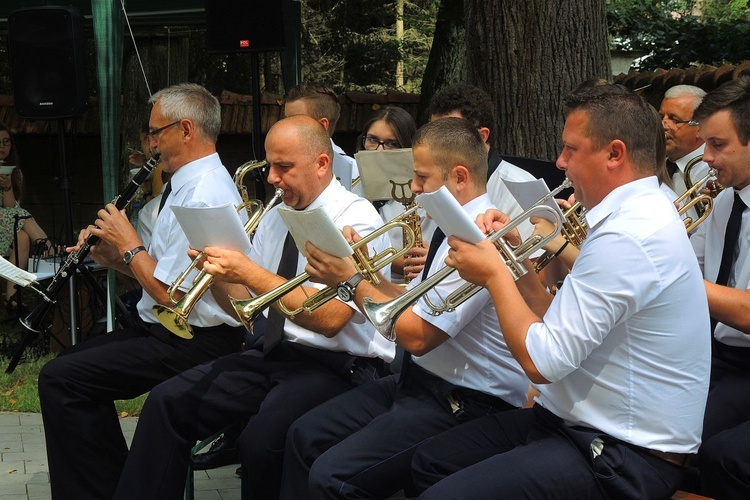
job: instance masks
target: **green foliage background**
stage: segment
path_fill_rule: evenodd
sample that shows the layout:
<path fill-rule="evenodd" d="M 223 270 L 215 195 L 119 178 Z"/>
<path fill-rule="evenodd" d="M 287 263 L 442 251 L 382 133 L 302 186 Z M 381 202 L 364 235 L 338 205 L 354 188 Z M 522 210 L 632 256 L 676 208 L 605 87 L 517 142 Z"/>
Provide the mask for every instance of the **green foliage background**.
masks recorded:
<path fill-rule="evenodd" d="M 746 0 L 682 0 L 654 1 L 632 0 L 608 0 L 608 24 L 613 48 L 636 51 L 647 55 L 637 61 L 633 69 L 644 70 L 678 67 L 685 68 L 691 65 L 710 65 L 735 64 L 750 59 L 750 8 Z"/>

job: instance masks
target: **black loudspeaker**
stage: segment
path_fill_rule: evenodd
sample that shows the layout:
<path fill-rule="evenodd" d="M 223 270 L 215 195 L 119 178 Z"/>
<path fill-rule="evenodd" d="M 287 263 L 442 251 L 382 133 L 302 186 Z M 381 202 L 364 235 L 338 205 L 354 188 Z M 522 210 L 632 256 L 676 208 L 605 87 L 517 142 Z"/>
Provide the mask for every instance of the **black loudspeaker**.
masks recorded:
<path fill-rule="evenodd" d="M 86 109 L 88 101 L 85 66 L 85 40 L 82 16 L 76 7 L 54 6 L 43 6 L 16 10 L 8 16 L 8 47 L 16 113 L 23 118 L 49 120 L 76 117 Z"/>
<path fill-rule="evenodd" d="M 283 50 L 288 47 L 291 33 L 285 21 L 291 21 L 291 0 L 206 0 L 205 6 L 208 32 L 208 51 L 214 53 L 232 53 L 274 51 Z"/>

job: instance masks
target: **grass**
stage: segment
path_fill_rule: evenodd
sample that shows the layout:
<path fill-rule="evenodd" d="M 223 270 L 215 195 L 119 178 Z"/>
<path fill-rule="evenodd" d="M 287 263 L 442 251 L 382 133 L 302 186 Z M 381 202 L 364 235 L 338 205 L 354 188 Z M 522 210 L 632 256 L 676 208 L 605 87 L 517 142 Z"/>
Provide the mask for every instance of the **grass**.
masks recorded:
<path fill-rule="evenodd" d="M 49 354 L 39 358 L 32 359 L 17 366 L 13 373 L 8 374 L 3 371 L 0 375 L 0 411 L 11 411 L 37 413 L 41 412 L 37 389 L 37 380 L 39 372 L 44 364 L 56 355 Z M 147 394 L 134 399 L 114 402 L 120 417 L 133 416 L 139 415 Z M 4 367 L 8 365 L 8 360 L 0 358 L 0 366 Z"/>

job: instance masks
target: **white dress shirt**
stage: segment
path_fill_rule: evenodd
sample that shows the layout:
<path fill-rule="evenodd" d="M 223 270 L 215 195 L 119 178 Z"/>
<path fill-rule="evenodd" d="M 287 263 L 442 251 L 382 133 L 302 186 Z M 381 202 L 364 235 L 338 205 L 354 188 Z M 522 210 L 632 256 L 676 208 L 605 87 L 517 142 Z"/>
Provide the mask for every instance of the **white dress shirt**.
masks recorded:
<path fill-rule="evenodd" d="M 544 322 L 531 325 L 527 333 L 526 347 L 537 369 L 551 384 L 539 384 L 539 403 L 570 424 L 593 428 L 629 443 L 666 452 L 695 453 L 699 447 L 710 372 L 710 346 L 708 305 L 702 278 L 682 222 L 668 199 L 660 192 L 656 177 L 647 177 L 616 188 L 586 214 L 589 232 L 573 267 L 544 317 Z"/>
<path fill-rule="evenodd" d="M 483 289 L 451 312 L 445 312 L 437 316 L 432 315 L 423 297 L 411 308 L 416 315 L 446 333 L 450 338 L 423 356 L 413 356 L 413 361 L 422 368 L 454 385 L 475 390 L 498 397 L 519 408 L 526 400 L 529 381 L 520 366 L 510 353 L 498 323 L 497 312 L 487 290 Z M 436 304 L 466 282 L 455 272 L 426 294 L 430 301 Z M 493 207 L 490 197 L 485 194 L 463 205 L 464 210 L 473 218 Z M 430 275 L 445 267 L 444 263 L 449 248 L 446 239 L 438 249 L 431 266 Z M 407 290 L 412 288 L 422 280 L 421 274 L 408 285 Z"/>
<path fill-rule="evenodd" d="M 504 160 L 502 160 L 487 182 L 487 192 L 492 202 L 497 209 L 505 213 L 512 219 L 523 213 L 524 210 L 513 195 L 508 189 L 504 181 L 521 182 L 537 180 L 534 176 L 528 172 Z M 527 238 L 533 233 L 534 227 L 527 219 L 518 225 L 517 228 L 523 240 Z M 544 252 L 540 250 L 531 255 L 536 258 Z M 558 186 L 549 186 L 550 190 Z"/>
<path fill-rule="evenodd" d="M 354 310 L 354 315 L 338 334 L 330 338 L 306 329 L 289 320 L 285 321 L 284 336 L 285 340 L 330 351 L 347 352 L 352 355 L 366 357 L 379 357 L 388 362 L 393 360 L 395 353 L 394 345 L 377 332 L 361 313 L 353 302 L 345 303 Z M 334 178 L 329 185 L 304 211 L 322 207 L 337 227 L 352 226 L 361 236 L 365 236 L 382 225 L 380 217 L 370 202 L 348 191 Z M 251 260 L 267 270 L 275 273 L 278 268 L 282 253 L 283 245 L 288 230 L 278 211 L 278 207 L 290 208 L 282 204 L 275 207 L 264 217 L 256 231 L 250 256 Z M 388 234 L 382 234 L 368 245 L 369 255 L 385 250 L 389 245 Z M 304 273 L 306 263 L 305 257 L 300 255 L 297 266 L 297 275 Z M 321 288 L 325 286 L 307 281 L 303 286 Z M 382 271 L 385 276 L 389 275 L 390 269 L 387 265 Z"/>
<path fill-rule="evenodd" d="M 173 174 L 170 180 L 172 189 L 163 208 L 159 213 L 155 222 L 148 252 L 156 262 L 154 277 L 168 286 L 192 263 L 187 254 L 189 245 L 186 237 L 169 206 L 173 205 L 195 207 L 204 207 L 219 206 L 230 202 L 237 206 L 242 200 L 229 174 L 221 162 L 219 154 L 215 153 L 184 165 Z M 211 293 L 205 293 L 195 306 L 188 320 L 191 325 L 201 327 L 217 326 L 223 323 L 233 327 L 241 325 L 236 319 L 225 312 L 216 302 Z M 139 315 L 145 322 L 154 323 L 158 322 L 151 309 L 157 302 L 145 292 L 137 307 Z M 186 289 L 190 286 L 195 275 L 193 271 L 184 282 Z"/>
<path fill-rule="evenodd" d="M 725 189 L 715 198 L 712 213 L 696 230 L 690 239 L 705 279 L 715 283 L 717 278 L 722 256 L 726 229 L 733 203 L 735 190 L 731 189 Z M 750 289 L 750 210 L 745 209 L 742 215 L 741 227 L 735 254 L 734 264 L 731 269 L 727 284 L 730 288 Z M 728 345 L 743 347 L 750 347 L 750 335 L 721 323 L 717 323 L 714 333 L 716 339 Z M 740 196 L 746 205 L 750 206 L 750 185 L 739 191 Z"/>
<path fill-rule="evenodd" d="M 353 192 L 359 196 L 364 198 L 364 193 L 361 182 L 356 186 L 352 187 L 352 182 L 360 176 L 357 164 L 355 159 L 347 155 L 342 148 L 337 145 L 331 140 L 332 147 L 334 152 L 333 165 L 333 169 L 334 175 L 346 189 Z"/>
<path fill-rule="evenodd" d="M 147 248 L 149 248 L 154 226 L 158 215 L 158 209 L 163 195 L 159 193 L 142 207 L 138 213 L 137 233 L 143 244 Z"/>
<path fill-rule="evenodd" d="M 698 156 L 702 156 L 705 148 L 705 144 L 701 144 L 697 149 L 678 159 L 675 162 L 679 169 L 673 174 L 672 179 L 674 186 L 674 190 L 678 196 L 686 192 L 687 188 L 685 178 L 685 170 L 687 166 L 692 160 Z M 710 168 L 708 164 L 702 161 L 698 161 L 691 169 L 689 173 L 691 182 L 695 183 L 706 175 Z"/>

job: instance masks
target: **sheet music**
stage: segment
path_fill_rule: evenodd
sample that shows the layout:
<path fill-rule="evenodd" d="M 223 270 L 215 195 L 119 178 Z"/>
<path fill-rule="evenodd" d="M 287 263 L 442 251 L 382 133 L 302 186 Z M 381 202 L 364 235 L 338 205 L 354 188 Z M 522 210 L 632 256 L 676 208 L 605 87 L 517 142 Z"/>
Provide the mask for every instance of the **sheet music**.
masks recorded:
<path fill-rule="evenodd" d="M 342 234 L 340 229 L 336 227 L 322 206 L 311 210 L 300 211 L 284 208 L 279 208 L 279 213 L 293 237 L 298 250 L 302 255 L 306 255 L 305 242 L 309 241 L 325 252 L 338 257 L 346 257 L 353 254 L 351 247 Z"/>
<path fill-rule="evenodd" d="M 0 256 L 0 274 L 4 279 L 9 280 L 23 287 L 25 287 L 37 281 L 36 275 L 23 270 L 24 269 L 19 268 Z"/>
<path fill-rule="evenodd" d="M 390 181 L 404 186 L 404 193 L 400 188 L 396 187 L 396 196 L 411 196 L 411 192 L 408 186 L 409 181 L 413 178 L 413 157 L 411 148 L 404 148 L 396 150 L 359 151 L 355 155 L 361 178 L 361 182 L 365 198 L 371 201 L 393 199 L 393 186 Z"/>
<path fill-rule="evenodd" d="M 175 215 L 175 217 L 186 235 L 190 246 L 195 249 L 202 250 L 207 246 L 215 246 L 225 249 L 241 251 L 247 255 L 250 250 L 251 244 L 238 213 L 232 202 L 216 207 L 189 207 L 174 205 L 170 207 Z"/>
<path fill-rule="evenodd" d="M 542 178 L 537 180 L 516 182 L 507 180 L 502 180 L 510 192 L 516 199 L 524 211 L 536 204 L 542 198 L 551 192 Z M 562 211 L 554 199 L 551 198 L 543 204 L 554 208 L 559 214 L 563 220 Z M 541 212 L 533 215 L 542 217 L 554 223 L 556 222 L 549 213 Z"/>
<path fill-rule="evenodd" d="M 446 187 L 442 186 L 440 189 L 434 192 L 421 194 L 416 196 L 416 202 L 425 209 L 430 216 L 438 225 L 447 237 L 453 235 L 465 241 L 476 244 L 484 240 L 485 236 L 472 219 Z"/>

